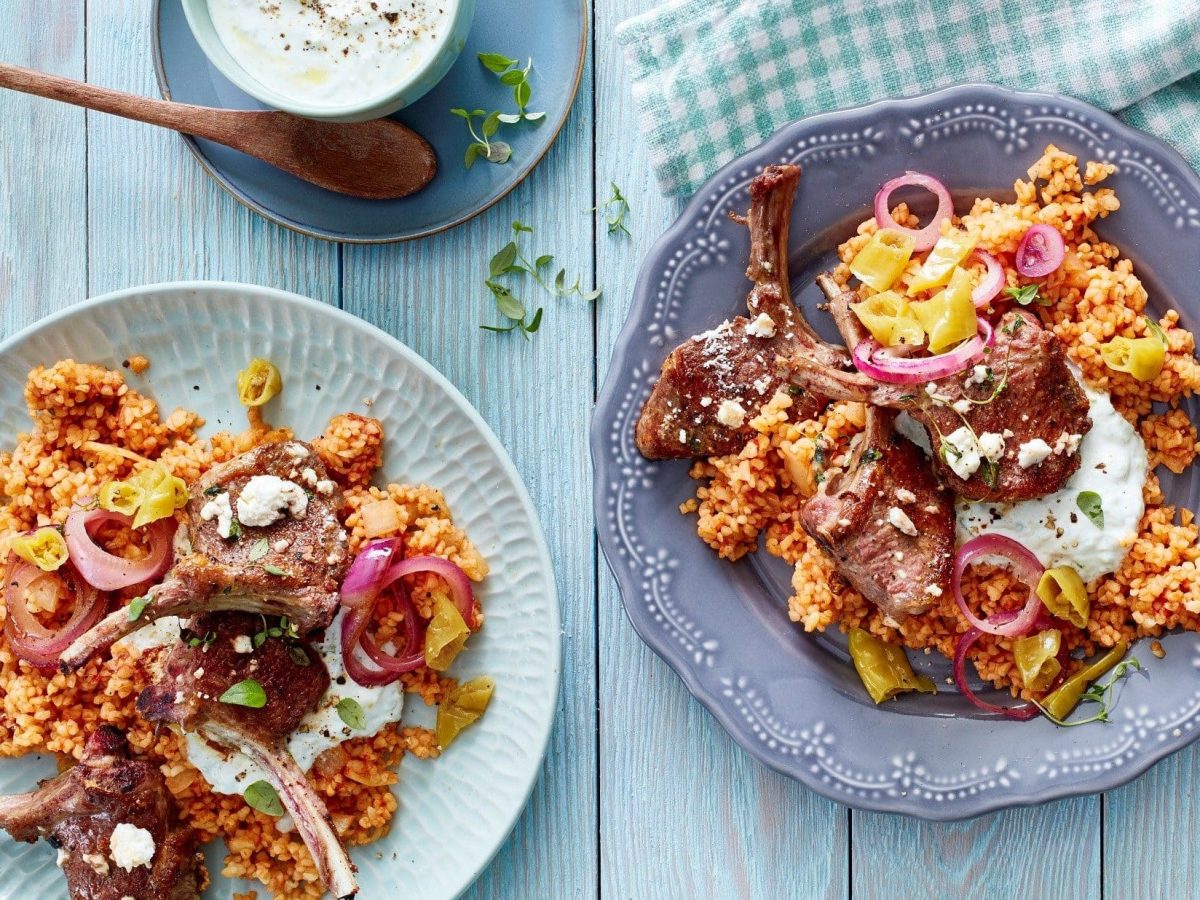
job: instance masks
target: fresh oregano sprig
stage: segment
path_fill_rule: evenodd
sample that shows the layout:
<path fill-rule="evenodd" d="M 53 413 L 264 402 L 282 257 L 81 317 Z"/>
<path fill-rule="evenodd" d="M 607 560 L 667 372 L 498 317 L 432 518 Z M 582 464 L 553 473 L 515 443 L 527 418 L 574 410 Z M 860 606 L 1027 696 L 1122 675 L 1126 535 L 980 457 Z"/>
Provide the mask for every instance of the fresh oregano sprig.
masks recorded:
<path fill-rule="evenodd" d="M 477 159 L 482 158 L 494 163 L 506 163 L 511 157 L 511 148 L 506 142 L 490 140 L 500 127 L 500 112 L 488 113 L 480 109 L 471 111 L 461 108 L 453 108 L 451 113 L 465 120 L 473 140 L 467 148 L 464 161 L 467 169 L 471 169 Z M 474 120 L 478 118 L 482 120 L 477 133 Z"/>
<path fill-rule="evenodd" d="M 487 69 L 496 74 L 502 83 L 512 88 L 513 99 L 517 108 L 516 113 L 504 113 L 497 110 L 491 112 L 481 109 L 468 110 L 464 108 L 451 108 L 451 113 L 465 120 L 472 139 L 466 151 L 464 160 L 466 168 L 470 169 L 478 159 L 482 158 L 492 163 L 505 164 L 512 158 L 512 148 L 507 142 L 493 139 L 502 124 L 513 125 L 523 122 L 535 122 L 545 117 L 545 111 L 529 111 L 527 107 L 533 93 L 528 79 L 532 68 L 532 58 L 524 68 L 519 67 L 518 61 L 496 53 L 479 53 L 478 58 Z"/>
<path fill-rule="evenodd" d="M 511 324 L 504 326 L 482 325 L 483 330 L 502 333 L 518 330 L 527 339 L 539 329 L 544 309 L 539 307 L 531 318 L 525 305 L 501 279 L 507 276 L 530 276 L 538 286 L 551 295 L 559 298 L 577 295 L 587 301 L 597 300 L 603 289 L 587 290 L 582 287 L 579 275 L 568 285 L 568 276 L 565 268 L 560 268 L 552 280 L 548 279 L 554 260 L 553 254 L 540 255 L 531 260 L 521 251 L 520 240 L 524 234 L 533 235 L 533 229 L 518 220 L 512 223 L 513 238 L 490 259 L 486 286 L 492 294 L 498 310 Z"/>
<path fill-rule="evenodd" d="M 611 182 L 612 193 L 601 208 L 605 216 L 609 235 L 623 233 L 628 236 L 632 235 L 625 221 L 630 209 L 629 203 L 615 182 Z"/>
<path fill-rule="evenodd" d="M 479 53 L 478 57 L 481 63 L 498 77 L 501 83 L 512 88 L 513 98 L 517 108 L 517 114 L 507 113 L 499 114 L 500 121 L 506 124 L 515 124 L 521 121 L 538 121 L 545 117 L 545 111 L 528 112 L 527 106 L 531 98 L 532 90 L 527 77 L 532 69 L 531 57 L 524 68 L 519 68 L 519 61 L 496 53 Z"/>

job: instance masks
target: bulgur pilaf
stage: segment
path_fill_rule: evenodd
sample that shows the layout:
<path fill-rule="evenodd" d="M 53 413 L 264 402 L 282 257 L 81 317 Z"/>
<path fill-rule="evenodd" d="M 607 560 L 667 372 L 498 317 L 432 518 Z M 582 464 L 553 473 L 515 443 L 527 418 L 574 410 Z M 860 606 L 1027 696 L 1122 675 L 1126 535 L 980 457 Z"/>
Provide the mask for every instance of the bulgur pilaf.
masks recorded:
<path fill-rule="evenodd" d="M 182 407 L 162 418 L 155 400 L 131 388 L 120 371 L 66 360 L 31 371 L 24 392 L 34 427 L 0 456 L 0 552 L 7 559 L 12 538 L 35 527 L 62 524 L 75 503 L 95 496 L 104 483 L 129 477 L 142 459 L 160 463 L 189 484 L 212 467 L 264 443 L 291 439 L 290 429 L 268 427 L 251 409 L 251 427 L 242 433 L 220 432 L 205 440 L 197 436 L 204 420 Z M 0 635 L 0 757 L 53 752 L 66 764 L 81 757 L 86 738 L 103 722 L 123 730 L 135 751 L 159 763 L 185 823 L 195 827 L 204 842 L 220 835 L 228 846 L 223 875 L 261 881 L 273 897 L 316 898 L 325 890 L 300 834 L 280 832 L 276 819 L 249 807 L 241 796 L 215 793 L 185 757 L 183 739 L 172 729 L 158 727 L 138 714 L 135 703 L 150 677 L 133 650 L 121 644 L 73 674 L 46 676 L 18 657 Z M 336 415 L 313 446 L 344 492 L 342 519 L 352 554 L 379 529 L 369 533 L 360 516 L 363 504 L 385 500 L 395 504 L 395 531 L 405 539 L 406 556 L 430 554 L 452 559 L 475 583 L 487 576 L 488 564 L 453 520 L 442 493 L 427 485 L 370 485 L 381 464 L 383 432 L 380 421 L 355 414 Z M 397 765 L 406 752 L 426 760 L 440 753 L 434 731 L 395 723 L 371 737 L 353 738 L 320 755 L 308 778 L 327 805 L 339 836 L 349 845 L 368 844 L 386 834 L 396 809 Z M 456 681 L 424 666 L 403 676 L 403 687 L 432 706 Z M 410 580 L 412 600 L 422 618 L 432 616 L 435 595 L 446 591 L 435 576 L 426 574 Z M 101 533 L 108 551 L 131 558 L 145 553 L 128 531 Z M 403 614 L 381 602 L 376 610 L 379 645 L 396 636 Z M 42 609 L 43 624 L 62 624 L 70 610 Z M 131 356 L 129 370 L 144 373 L 150 361 Z M 118 594 L 121 603 L 138 593 L 133 587 Z"/>
<path fill-rule="evenodd" d="M 1007 287 L 1024 284 L 1011 264 L 1012 255 L 1032 222 L 1057 228 L 1066 242 L 1063 265 L 1039 283 L 1046 306 L 1027 306 L 1063 343 L 1087 385 L 1109 393 L 1116 410 L 1133 425 L 1145 443 L 1151 469 L 1161 464 L 1177 474 L 1193 464 L 1199 448 L 1196 427 L 1178 403 L 1200 388 L 1200 371 L 1193 334 L 1178 326 L 1178 313 L 1169 310 L 1158 320 L 1168 347 L 1162 371 L 1148 383 L 1107 367 L 1099 346 L 1117 336 L 1140 338 L 1148 335 L 1146 290 L 1117 246 L 1100 239 L 1092 226 L 1120 207 L 1113 189 L 1098 186 L 1116 170 L 1112 164 L 1089 162 L 1082 171 L 1077 158 L 1051 145 L 1015 186 L 1015 202 L 978 198 L 968 213 L 942 223 L 942 234 L 956 227 L 974 236 L 978 247 L 1003 259 Z M 929 612 L 892 622 L 837 575 L 833 562 L 800 525 L 799 511 L 824 479 L 849 465 L 852 439 L 865 427 L 866 407 L 858 402 L 831 402 L 815 419 L 791 420 L 792 397 L 780 390 L 752 420 L 754 435 L 737 453 L 697 460 L 690 471 L 697 484 L 695 498 L 683 504 L 680 512 L 697 514 L 697 534 L 724 559 L 735 560 L 757 549 L 760 537 L 768 552 L 795 566 L 787 614 L 809 632 L 862 627 L 885 641 L 921 651 L 931 647 L 952 658 L 961 636 L 970 629 L 950 592 L 936 600 Z M 1157 476 L 1151 471 L 1144 486 L 1145 511 L 1136 537 L 1118 569 L 1087 584 L 1092 606 L 1085 630 L 1064 629 L 1064 641 L 1075 654 L 1072 669 L 1098 649 L 1177 628 L 1200 631 L 1200 536 L 1193 511 L 1166 504 Z M 1028 591 L 1007 568 L 976 565 L 965 573 L 963 591 L 981 616 L 1023 607 Z M 1017 696 L 1031 698 L 1012 659 L 1013 639 L 984 634 L 969 652 L 983 679 Z M 878 229 L 871 217 L 840 247 L 835 279 L 844 287 L 851 281 L 850 263 Z M 897 224 L 917 228 L 917 219 L 902 203 L 891 211 Z M 914 256 L 897 280 L 906 287 L 922 265 Z"/>

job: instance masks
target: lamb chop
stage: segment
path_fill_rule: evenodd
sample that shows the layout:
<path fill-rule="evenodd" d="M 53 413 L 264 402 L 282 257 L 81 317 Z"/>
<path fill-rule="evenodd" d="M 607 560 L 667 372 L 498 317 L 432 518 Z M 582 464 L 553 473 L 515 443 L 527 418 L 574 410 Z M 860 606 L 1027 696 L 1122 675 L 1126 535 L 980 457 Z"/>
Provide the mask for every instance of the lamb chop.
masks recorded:
<path fill-rule="evenodd" d="M 844 352 L 821 341 L 791 299 L 788 272 L 788 243 L 792 206 L 800 174 L 798 165 L 770 165 L 750 183 L 751 204 L 747 217 L 751 244 L 747 276 L 754 284 L 746 302 L 752 319 L 740 316 L 681 344 L 666 358 L 659 378 L 644 406 L 635 432 L 638 449 L 650 459 L 673 459 L 729 453 L 740 449 L 753 432 L 749 424 L 758 408 L 787 383 L 786 374 L 776 363 L 778 358 L 805 354 L 834 369 L 850 365 Z M 822 408 L 823 399 L 806 393 L 796 399 L 795 417 L 811 418 Z"/>
<path fill-rule="evenodd" d="M 950 589 L 955 540 L 955 515 L 952 495 L 940 485 L 922 451 L 894 430 L 896 411 L 868 405 L 866 423 L 846 471 L 826 480 L 801 511 L 801 525 L 836 562 L 838 572 L 862 595 L 894 620 L 926 611 L 938 597 Z M 860 324 L 852 317 L 839 316 L 837 322 L 849 347 L 864 337 Z M 826 275 L 817 280 L 831 301 L 841 293 L 840 288 Z"/>
<path fill-rule="evenodd" d="M 103 725 L 89 737 L 81 762 L 59 776 L 43 782 L 36 791 L 0 798 L 0 823 L 16 840 L 32 842 L 43 836 L 57 849 L 72 900 L 119 900 L 131 897 L 161 900 L 197 900 L 207 877 L 195 832 L 178 821 L 174 804 L 158 766 L 144 760 L 129 758 L 126 737 L 112 726 Z"/>
<path fill-rule="evenodd" d="M 303 639 L 270 639 L 249 653 L 239 652 L 238 638 L 259 633 L 263 617 L 239 612 L 222 612 L 195 617 L 190 624 L 192 632 L 206 639 L 176 643 L 162 665 L 162 673 L 138 697 L 138 710 L 150 721 L 175 723 L 186 731 L 196 731 L 219 746 L 242 752 L 261 768 L 295 822 L 327 888 L 339 899 L 356 894 L 355 868 L 334 829 L 327 810 L 286 748 L 286 741 L 323 697 L 331 682 L 321 657 Z M 265 705 L 253 708 L 219 700 L 231 686 L 250 680 L 258 683 L 266 697 Z"/>
<path fill-rule="evenodd" d="M 797 353 L 786 362 L 794 382 L 831 398 L 857 400 L 906 412 L 929 433 L 934 463 L 943 482 L 957 495 L 976 500 L 1011 502 L 1041 497 L 1059 490 L 1079 467 L 1078 445 L 1091 426 L 1088 399 L 1068 366 L 1062 344 L 1027 311 L 1014 310 L 1004 314 L 995 330 L 995 341 L 979 369 L 956 374 L 924 384 L 904 385 L 880 383 L 861 373 L 847 373 Z M 955 433 L 973 443 L 987 436 L 994 459 L 975 457 L 980 466 L 972 472 L 962 465 L 965 452 Z M 853 317 L 849 305 L 855 294 L 847 291 L 831 301 L 830 309 L 836 319 Z"/>
<path fill-rule="evenodd" d="M 186 510 L 186 522 L 176 539 L 177 561 L 162 582 L 148 590 L 149 601 L 138 618 L 131 620 L 126 607 L 115 610 L 67 648 L 59 664 L 63 672 L 74 671 L 121 638 L 164 616 L 188 617 L 205 611 L 240 610 L 276 617 L 286 616 L 303 634 L 327 626 L 337 609 L 339 586 L 348 565 L 346 535 L 337 517 L 342 495 L 311 446 L 297 440 L 265 444 L 212 469 L 194 483 Z"/>

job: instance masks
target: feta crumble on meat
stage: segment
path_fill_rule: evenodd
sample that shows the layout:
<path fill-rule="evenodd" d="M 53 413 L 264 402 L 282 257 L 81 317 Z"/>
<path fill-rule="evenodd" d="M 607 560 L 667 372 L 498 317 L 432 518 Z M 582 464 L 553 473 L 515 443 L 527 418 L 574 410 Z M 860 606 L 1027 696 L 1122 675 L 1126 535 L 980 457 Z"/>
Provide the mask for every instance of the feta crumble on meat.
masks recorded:
<path fill-rule="evenodd" d="M 916 499 L 917 499 L 915 493 L 905 488 L 900 488 L 896 490 L 896 499 L 901 503 L 915 503 Z"/>
<path fill-rule="evenodd" d="M 988 366 L 981 364 L 974 365 L 973 373 L 970 377 L 966 379 L 965 384 L 985 384 L 989 374 Z"/>
<path fill-rule="evenodd" d="M 1003 455 L 1005 448 L 1005 439 L 1002 434 L 994 432 L 986 432 L 978 437 L 978 445 L 983 456 L 990 462 L 997 462 Z"/>
<path fill-rule="evenodd" d="M 973 432 L 965 425 L 943 438 L 942 443 L 942 455 L 950 467 L 959 478 L 968 479 L 977 471 L 982 461 L 982 456 L 979 444 Z"/>
<path fill-rule="evenodd" d="M 931 584 L 926 587 L 925 592 L 929 595 L 935 597 L 939 597 L 943 595 L 943 589 L 937 585 Z"/>
<path fill-rule="evenodd" d="M 288 513 L 295 518 L 302 518 L 307 510 L 308 498 L 302 487 L 294 482 L 271 475 L 255 475 L 246 484 L 237 500 L 237 517 L 243 525 L 254 527 L 268 527 Z"/>
<path fill-rule="evenodd" d="M 234 651 L 240 654 L 251 654 L 254 650 L 251 636 L 242 634 L 235 637 L 232 642 Z"/>
<path fill-rule="evenodd" d="M 203 521 L 210 521 L 216 518 L 218 534 L 223 538 L 228 539 L 231 533 L 233 513 L 228 492 L 222 492 L 207 502 L 201 509 L 200 516 Z"/>
<path fill-rule="evenodd" d="M 898 530 L 904 534 L 915 537 L 918 533 L 917 528 L 910 518 L 904 511 L 897 507 L 893 506 L 888 511 L 887 518 L 889 523 Z"/>
<path fill-rule="evenodd" d="M 766 313 L 760 313 L 757 318 L 746 327 L 746 333 L 752 336 L 757 337 L 770 338 L 775 336 L 776 332 L 776 326 L 772 318 Z"/>
<path fill-rule="evenodd" d="M 1053 447 L 1053 452 L 1057 455 L 1061 455 L 1065 454 L 1069 456 L 1077 453 L 1082 439 L 1082 435 L 1063 432 L 1056 441 Z"/>
<path fill-rule="evenodd" d="M 128 823 L 118 823 L 114 829 L 110 839 L 110 856 L 115 864 L 128 872 L 140 866 L 151 867 L 156 845 L 150 831 Z"/>
<path fill-rule="evenodd" d="M 971 411 L 972 405 L 973 405 L 970 400 L 964 398 L 954 401 L 951 405 L 952 409 L 959 414 L 964 416 Z"/>
<path fill-rule="evenodd" d="M 1039 465 L 1052 454 L 1053 450 L 1048 443 L 1039 437 L 1021 444 L 1019 448 L 1018 463 L 1024 470 Z"/>
<path fill-rule="evenodd" d="M 717 420 L 722 424 L 731 428 L 739 428 L 745 423 L 746 409 L 737 401 L 726 399 L 721 402 L 717 412 Z"/>
<path fill-rule="evenodd" d="M 701 407 L 707 408 L 711 405 L 713 401 L 711 397 L 705 396 L 700 399 L 700 403 Z"/>

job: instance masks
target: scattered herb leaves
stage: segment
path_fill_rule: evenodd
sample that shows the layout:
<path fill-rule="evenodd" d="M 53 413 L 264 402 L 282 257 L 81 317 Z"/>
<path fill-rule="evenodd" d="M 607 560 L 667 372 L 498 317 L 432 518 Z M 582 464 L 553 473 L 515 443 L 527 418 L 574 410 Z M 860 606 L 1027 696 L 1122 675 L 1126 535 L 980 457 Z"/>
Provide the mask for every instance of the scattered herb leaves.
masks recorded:
<path fill-rule="evenodd" d="M 1052 301 L 1041 296 L 1039 292 L 1040 284 L 1034 283 L 1016 287 L 1009 287 L 1004 290 L 1004 295 L 1024 306 L 1029 306 L 1032 302 L 1044 306 L 1050 306 Z"/>
<path fill-rule="evenodd" d="M 240 538 L 242 533 L 241 525 L 238 519 L 235 517 L 231 519 L 229 533 L 227 540 L 236 540 Z"/>
<path fill-rule="evenodd" d="M 276 790 L 271 784 L 264 780 L 259 780 L 248 786 L 243 795 L 245 802 L 253 809 L 273 817 L 281 817 L 284 813 L 284 808 Z"/>
<path fill-rule="evenodd" d="M 1002 329 L 1004 333 L 1010 336 L 1015 336 L 1026 324 L 1024 317 L 1018 314 L 1009 324 Z"/>
<path fill-rule="evenodd" d="M 535 122 L 545 117 L 545 111 L 530 112 L 527 107 L 533 93 L 528 78 L 532 65 L 532 59 L 521 69 L 518 61 L 497 53 L 478 53 L 478 59 L 488 70 L 497 75 L 501 83 L 512 88 L 513 99 L 517 108 L 516 113 L 503 113 L 498 110 L 451 108 L 450 113 L 465 120 L 472 139 L 465 152 L 464 165 L 469 170 L 479 158 L 497 164 L 506 164 L 512 158 L 512 148 L 506 141 L 492 140 L 502 125 L 514 125 L 523 121 Z"/>
<path fill-rule="evenodd" d="M 360 704 L 352 698 L 344 698 L 338 702 L 336 709 L 339 716 L 346 725 L 355 730 L 364 730 L 366 725 L 365 714 Z"/>
<path fill-rule="evenodd" d="M 1080 695 L 1079 703 L 1090 702 L 1100 704 L 1100 709 L 1096 714 L 1082 719 L 1071 721 L 1060 719 L 1047 711 L 1040 703 L 1035 702 L 1047 718 L 1060 727 L 1074 727 L 1098 721 L 1105 722 L 1110 721 L 1110 713 L 1116 702 L 1112 695 L 1112 690 L 1117 682 L 1133 671 L 1141 671 L 1142 667 L 1139 660 L 1134 656 L 1121 661 L 1113 668 L 1107 681 L 1093 685 L 1086 691 Z"/>
<path fill-rule="evenodd" d="M 261 538 L 249 549 L 248 557 L 250 561 L 256 561 L 263 558 L 267 553 L 269 549 L 269 541 L 265 538 Z"/>
<path fill-rule="evenodd" d="M 300 667 L 307 667 L 311 665 L 311 660 L 304 648 L 296 644 L 291 644 L 286 648 L 290 658 L 294 664 Z"/>
<path fill-rule="evenodd" d="M 1102 529 L 1104 525 L 1104 514 L 1101 496 L 1095 491 L 1083 491 L 1078 494 L 1076 503 L 1079 508 L 1095 526 Z"/>
<path fill-rule="evenodd" d="M 543 308 L 539 307 L 531 316 L 525 304 L 508 285 L 497 280 L 509 276 L 520 278 L 529 275 L 540 288 L 556 297 L 567 297 L 577 295 L 586 300 L 594 300 L 600 296 L 602 289 L 586 290 L 581 286 L 581 278 L 577 276 L 569 286 L 566 268 L 560 268 L 552 281 L 547 280 L 554 258 L 552 254 L 542 254 L 531 260 L 522 253 L 520 245 L 522 234 L 533 234 L 533 228 L 515 220 L 512 224 L 513 238 L 490 258 L 485 286 L 491 293 L 497 309 L 509 324 L 479 326 L 484 330 L 499 333 L 518 331 L 528 340 L 541 326 Z"/>
<path fill-rule="evenodd" d="M 204 490 L 204 494 L 207 496 L 214 497 L 218 495 L 222 492 L 220 485 L 212 485 Z"/>
<path fill-rule="evenodd" d="M 631 235 L 625 220 L 630 210 L 629 203 L 615 182 L 611 183 L 612 194 L 603 204 L 602 209 L 605 215 L 609 235 L 620 233 Z"/>
<path fill-rule="evenodd" d="M 278 566 L 269 563 L 262 566 L 263 570 L 272 575 L 277 576 L 282 576 L 286 575 L 286 572 Z"/>
<path fill-rule="evenodd" d="M 866 463 L 876 462 L 882 458 L 882 452 L 877 447 L 871 446 L 863 454 L 862 461 Z"/>
<path fill-rule="evenodd" d="M 144 595 L 133 598 L 128 605 L 128 613 L 129 621 L 135 621 L 139 619 L 152 598 L 148 595 Z"/>
<path fill-rule="evenodd" d="M 219 697 L 219 701 L 223 703 L 257 709 L 265 706 L 267 702 L 266 694 L 261 684 L 253 679 L 247 679 L 232 685 Z"/>
<path fill-rule="evenodd" d="M 1145 315 L 1144 319 L 1148 330 L 1160 341 L 1164 348 L 1168 348 L 1168 341 L 1166 333 L 1159 324 L 1149 317 Z"/>

